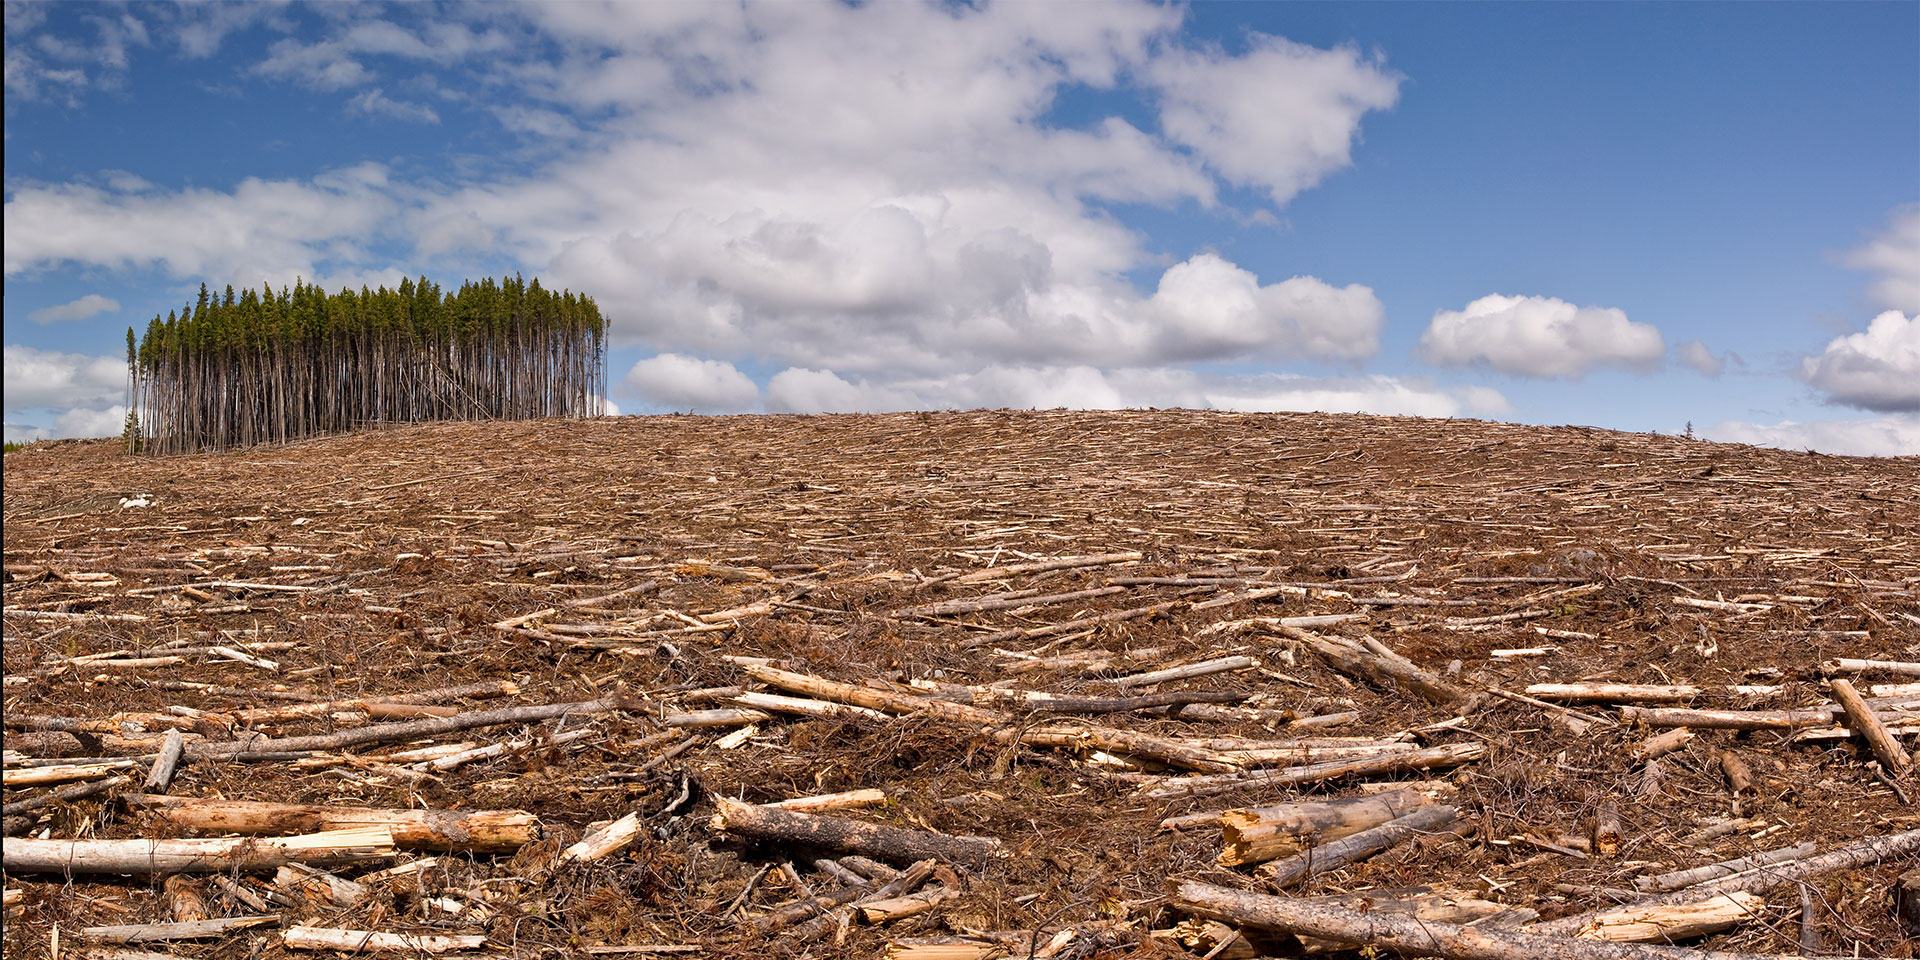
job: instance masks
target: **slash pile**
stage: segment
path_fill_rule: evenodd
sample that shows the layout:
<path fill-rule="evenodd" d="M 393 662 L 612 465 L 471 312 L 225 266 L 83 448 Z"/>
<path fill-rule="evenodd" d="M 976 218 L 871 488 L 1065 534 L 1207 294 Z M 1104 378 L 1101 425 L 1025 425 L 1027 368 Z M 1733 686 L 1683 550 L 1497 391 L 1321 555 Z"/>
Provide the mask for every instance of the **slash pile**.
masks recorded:
<path fill-rule="evenodd" d="M 1455 957 L 1913 956 L 1920 931 L 1920 460 L 1841 458 L 1594 430 L 1380 417 L 1153 412 L 622 419 L 431 425 L 218 456 L 132 458 L 108 441 L 42 443 L 5 459 L 5 954 L 270 958 L 334 950 L 497 956 L 1241 957 L 1378 952 Z"/>

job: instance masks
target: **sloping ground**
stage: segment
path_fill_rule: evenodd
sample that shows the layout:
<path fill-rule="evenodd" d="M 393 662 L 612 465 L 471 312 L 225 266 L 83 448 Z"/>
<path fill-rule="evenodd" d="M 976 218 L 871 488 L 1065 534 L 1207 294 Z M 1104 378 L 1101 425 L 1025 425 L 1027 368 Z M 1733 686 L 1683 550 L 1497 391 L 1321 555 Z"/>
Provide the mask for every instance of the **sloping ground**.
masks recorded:
<path fill-rule="evenodd" d="M 1288 882 L 1288 897 L 1431 886 L 1551 920 L 1608 905 L 1663 872 L 1806 843 L 1821 851 L 1920 829 L 1920 785 L 1849 729 L 1831 708 L 1828 660 L 1920 661 L 1920 459 L 1841 458 L 1583 429 L 1357 416 L 973 412 L 849 417 L 678 417 L 430 426 L 212 457 L 129 458 L 108 442 L 42 444 L 5 457 L 6 704 L 9 835 L 101 839 L 192 836 L 133 795 L 172 727 L 189 753 L 169 795 L 383 808 L 520 809 L 538 816 L 545 837 L 508 855 L 457 851 L 347 907 L 273 886 L 274 870 L 222 869 L 212 881 L 21 869 L 8 842 L 6 955 L 47 956 L 54 924 L 68 950 L 86 927 L 175 920 L 177 891 L 200 892 L 213 916 L 268 912 L 279 926 L 486 935 L 485 951 L 530 956 L 670 945 L 708 956 L 911 956 L 915 939 L 974 935 L 971 957 L 1056 944 L 1057 956 L 1198 956 L 1167 897 L 1169 877 L 1272 893 L 1257 865 L 1218 866 L 1224 840 L 1213 811 L 1414 786 L 1461 817 L 1347 867 Z M 1000 841 L 984 865 L 940 863 L 923 913 L 874 924 L 841 908 L 818 920 L 780 905 L 849 885 L 862 867 L 829 851 L 712 825 L 718 797 L 761 803 L 864 788 L 884 790 L 884 803 L 830 816 Z M 1722 951 L 1852 955 L 1914 957 L 1891 900 L 1909 855 L 1774 887 L 1731 928 L 1686 942 Z M 586 703 L 563 718 L 383 737 L 407 693 L 463 717 L 509 705 Z M 1533 684 L 1690 685 L 1652 706 L 1739 711 L 1744 730 L 1587 702 Z M 58 787 L 14 784 L 57 757 L 142 756 L 101 794 L 16 809 Z M 1915 749 L 1915 678 L 1869 672 L 1849 676 L 1905 753 Z M 181 956 L 285 956 L 284 933 L 268 925 L 169 948 Z M 600 859 L 556 863 L 585 830 L 633 814 L 638 836 Z M 1301 765 L 1445 747 L 1456 759 L 1356 774 Z M 452 742 L 507 749 L 444 769 L 395 753 Z M 333 735 L 332 742 L 254 744 L 268 758 L 208 758 L 247 739 Z M 1292 938 L 1257 935 L 1216 955 L 1299 952 Z M 1691 727 L 1693 738 L 1650 762 L 1635 750 L 1657 734 Z M 333 871 L 359 878 L 429 855 L 411 850 Z M 804 699 L 761 717 L 734 698 L 760 691 Z M 799 715 L 834 700 L 875 705 L 879 714 Z M 1138 674 L 1225 659 L 1196 676 L 1157 680 Z M 769 667 L 860 689 L 808 687 Z"/>

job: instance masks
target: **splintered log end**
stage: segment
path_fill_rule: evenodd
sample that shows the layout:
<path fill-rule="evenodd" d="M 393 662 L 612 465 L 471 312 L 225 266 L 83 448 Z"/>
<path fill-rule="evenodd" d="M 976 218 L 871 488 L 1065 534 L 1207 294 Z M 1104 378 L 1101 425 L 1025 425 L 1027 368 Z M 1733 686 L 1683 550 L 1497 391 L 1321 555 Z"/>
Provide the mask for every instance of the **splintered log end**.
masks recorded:
<path fill-rule="evenodd" d="M 1735 892 L 1692 903 L 1631 908 L 1602 913 L 1587 920 L 1573 936 L 1580 939 L 1619 942 L 1667 942 L 1702 936 L 1729 928 L 1754 917 L 1765 905 L 1765 897 L 1747 892 Z"/>

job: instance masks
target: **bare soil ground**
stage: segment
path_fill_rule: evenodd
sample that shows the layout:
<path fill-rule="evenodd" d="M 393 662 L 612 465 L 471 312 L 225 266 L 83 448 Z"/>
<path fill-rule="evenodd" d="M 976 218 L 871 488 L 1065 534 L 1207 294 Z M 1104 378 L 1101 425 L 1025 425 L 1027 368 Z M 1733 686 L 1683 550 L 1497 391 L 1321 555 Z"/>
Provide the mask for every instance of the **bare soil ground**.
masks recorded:
<path fill-rule="evenodd" d="M 1562 712 L 1488 694 L 1448 706 L 1336 670 L 1267 618 L 1353 614 L 1316 632 L 1377 641 L 1466 691 L 1596 681 L 1699 686 L 1691 707 L 1751 710 L 1826 704 L 1826 659 L 1920 660 L 1920 459 L 1845 458 L 1595 430 L 1399 418 L 1182 412 L 972 412 L 868 416 L 664 417 L 422 426 L 218 456 L 134 457 L 107 441 L 45 443 L 5 456 L 6 747 L 26 755 L 151 755 L 170 725 L 197 743 L 329 733 L 377 722 L 347 710 L 245 728 L 236 711 L 514 681 L 513 700 L 452 701 L 461 712 L 619 696 L 625 710 L 447 734 L 435 742 L 536 740 L 530 749 L 425 775 L 369 757 L 423 743 L 376 744 L 295 760 L 190 762 L 171 785 L 173 796 L 536 813 L 546 837 L 512 855 L 449 855 L 438 876 L 460 914 L 438 912 L 431 889 L 386 887 L 353 908 L 292 899 L 274 906 L 290 925 L 486 934 L 493 953 L 573 955 L 604 947 L 697 946 L 694 956 L 879 956 L 889 941 L 999 931 L 1082 931 L 1061 956 L 1188 957 L 1165 899 L 1168 877 L 1267 890 L 1257 872 L 1218 867 L 1219 829 L 1163 830 L 1164 818 L 1306 797 L 1354 796 L 1382 781 L 1444 790 L 1470 815 L 1472 835 L 1431 835 L 1286 890 L 1304 896 L 1432 884 L 1555 917 L 1587 911 L 1639 877 L 1810 841 L 1822 849 L 1920 827 L 1917 785 L 1873 768 L 1860 738 L 1796 739 L 1794 729 L 1706 730 L 1649 769 L 1631 749 L 1654 734 L 1606 704 L 1574 706 L 1595 722 L 1576 735 Z M 1257 777 L 1210 797 L 1155 797 L 1189 771 L 1089 746 L 1010 745 L 1007 730 L 920 714 L 838 720 L 779 714 L 747 727 L 668 727 L 758 685 L 731 656 L 897 693 L 974 699 L 1023 725 L 1079 723 L 1204 742 L 1342 737 L 1485 746 L 1485 757 L 1456 767 L 1281 786 Z M 813 866 L 825 853 L 713 831 L 714 797 L 764 802 L 871 786 L 888 800 L 842 817 L 1001 840 L 1007 856 L 939 876 L 960 895 L 901 921 L 764 930 L 750 920 L 838 882 Z M 6 956 L 47 957 L 54 925 L 70 950 L 83 927 L 171 920 L 158 878 L 7 872 Z M 1831 955 L 1914 957 L 1889 897 L 1911 859 L 1810 879 L 1810 928 Z M 178 832 L 113 800 L 145 777 L 138 767 L 110 792 L 9 817 L 10 835 L 149 838 Z M 1223 692 L 1253 711 L 1204 719 L 1167 707 L 1088 716 L 1030 715 L 963 686 L 1099 698 L 1172 691 Z M 1801 949 L 1800 897 L 1788 886 L 1751 920 L 1691 945 L 1781 955 Z M 592 824 L 633 813 L 643 829 L 631 848 L 589 865 L 552 864 Z M 179 956 L 286 956 L 270 928 L 170 948 Z M 1152 686 L 1114 678 L 1236 654 L 1257 664 Z M 1611 857 L 1584 845 L 1603 803 L 1618 806 L 1623 846 Z M 199 651 L 141 667 L 108 662 L 252 643 L 274 670 Z M 1024 590 L 1040 603 L 946 613 L 927 606 Z M 1139 557 L 1024 573 L 1040 561 L 1123 553 Z M 45 737 L 48 718 L 82 721 L 83 739 Z M 1724 755 L 1751 770 L 1751 789 L 1731 792 Z M 209 885 L 213 913 L 250 911 Z M 1719 838 L 1689 836 L 1730 818 L 1743 821 Z M 8 786 L 10 805 L 54 788 Z"/>

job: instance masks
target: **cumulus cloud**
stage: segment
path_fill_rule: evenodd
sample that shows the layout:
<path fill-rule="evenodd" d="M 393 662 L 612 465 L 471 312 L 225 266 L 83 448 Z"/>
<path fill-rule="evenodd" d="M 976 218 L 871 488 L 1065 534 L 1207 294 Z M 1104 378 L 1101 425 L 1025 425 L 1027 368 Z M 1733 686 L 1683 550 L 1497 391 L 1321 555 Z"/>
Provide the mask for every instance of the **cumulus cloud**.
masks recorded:
<path fill-rule="evenodd" d="M 1831 402 L 1879 412 L 1920 412 L 1920 315 L 1909 317 L 1895 309 L 1876 315 L 1864 332 L 1838 337 L 1829 342 L 1822 353 L 1802 360 L 1802 376 Z"/>
<path fill-rule="evenodd" d="M 1190 147 L 1231 183 L 1265 189 L 1282 206 L 1294 195 L 1347 164 L 1362 114 L 1392 106 L 1398 95 L 1399 78 L 1351 48 L 1324 50 L 1258 34 L 1250 36 L 1248 53 L 1231 57 L 1218 48 L 1180 51 L 1154 60 L 1147 73 L 1161 91 L 1160 123 L 1173 139 Z"/>
<path fill-rule="evenodd" d="M 122 307 L 117 300 L 95 294 L 89 294 L 67 303 L 30 312 L 26 317 L 32 322 L 40 325 L 84 320 L 102 313 L 117 311 Z"/>
<path fill-rule="evenodd" d="M 1898 311 L 1920 314 L 1920 204 L 1909 204 L 1897 208 L 1889 214 L 1887 226 L 1869 242 L 1846 253 L 1843 260 L 1848 266 L 1873 272 L 1876 276 L 1868 290 L 1879 305 Z"/>
<path fill-rule="evenodd" d="M 125 398 L 127 383 L 127 367 L 124 358 L 118 358 L 41 350 L 23 345 L 9 344 L 4 346 L 4 408 L 9 411 L 34 408 L 61 409 L 80 407 L 97 408 Z"/>
<path fill-rule="evenodd" d="M 177 192 L 115 193 L 80 184 L 20 186 L 5 203 L 5 275 L 60 262 L 76 262 L 112 267 L 164 266 L 174 276 L 250 278 L 299 274 L 313 277 L 318 260 L 362 261 L 368 257 L 362 244 L 379 233 L 397 204 L 387 191 L 384 167 L 366 163 L 304 182 L 247 179 L 230 191 L 193 188 Z"/>
<path fill-rule="evenodd" d="M 657 407 L 811 409 L 968 405 L 1069 406 L 1277 403 L 1448 413 L 1469 408 L 1465 395 L 1386 381 L 1234 383 L 1183 372 L 1184 365 L 1360 361 L 1378 352 L 1384 309 L 1370 288 L 1351 279 L 1295 276 L 1282 264 L 1239 265 L 1218 254 L 1157 250 L 1107 211 L 1106 203 L 1214 207 L 1222 184 L 1255 189 L 1280 204 L 1349 163 L 1363 117 L 1396 101 L 1399 79 L 1373 58 L 1250 33 L 1240 54 L 1185 43 L 1177 5 L 747 4 L 572 3 L 489 9 L 464 23 L 430 27 L 403 6 L 374 19 L 358 8 L 325 8 L 329 27 L 272 42 L 254 74 L 335 92 L 356 111 L 430 122 L 429 108 L 388 99 L 380 82 L 391 57 L 433 66 L 488 95 L 507 128 L 571 142 L 527 174 L 400 185 L 371 165 L 304 182 L 249 180 L 230 190 L 109 192 L 84 185 L 19 184 L 6 204 L 6 275 L 66 262 L 245 280 L 382 273 L 397 257 L 377 245 L 394 240 L 429 262 L 511 262 L 551 284 L 592 292 L 614 324 L 614 343 L 655 354 L 632 395 Z M 1083 87 L 1136 96 L 1159 115 L 1146 129 L 1116 115 L 1059 128 L 1050 112 L 1063 91 Z M 173 33 L 196 56 L 250 22 L 201 18 Z M 760 393 L 733 365 L 701 356 L 781 370 Z M 524 17 L 529 40 L 507 43 L 501 26 Z M 1170 262 L 1147 292 L 1130 279 Z"/>
<path fill-rule="evenodd" d="M 706 413 L 735 413 L 753 411 L 759 407 L 760 390 L 752 380 L 729 363 L 668 352 L 641 360 L 632 367 L 622 383 L 623 395 L 635 397 L 652 409 Z"/>
<path fill-rule="evenodd" d="M 1420 354 L 1429 364 L 1451 367 L 1483 365 L 1497 371 L 1524 377 L 1577 379 L 1595 368 L 1608 367 L 1647 371 L 1658 366 L 1666 350 L 1660 331 L 1650 325 L 1631 322 L 1623 311 L 1614 308 L 1580 307 L 1553 297 L 1493 295 L 1474 300 L 1461 311 L 1441 310 L 1435 314 L 1419 345 Z"/>
<path fill-rule="evenodd" d="M 75 408 L 64 411 L 56 417 L 52 435 L 59 438 L 93 438 L 122 436 L 126 426 L 127 407 L 123 404 L 100 409 Z"/>
<path fill-rule="evenodd" d="M 1903 456 L 1920 455 L 1920 416 L 1895 414 L 1873 419 L 1858 420 L 1782 421 L 1771 425 L 1729 420 L 1714 425 L 1701 432 L 1701 437 L 1721 442 L 1740 443 L 1794 450 L 1812 450 L 1822 453 L 1862 456 Z"/>

